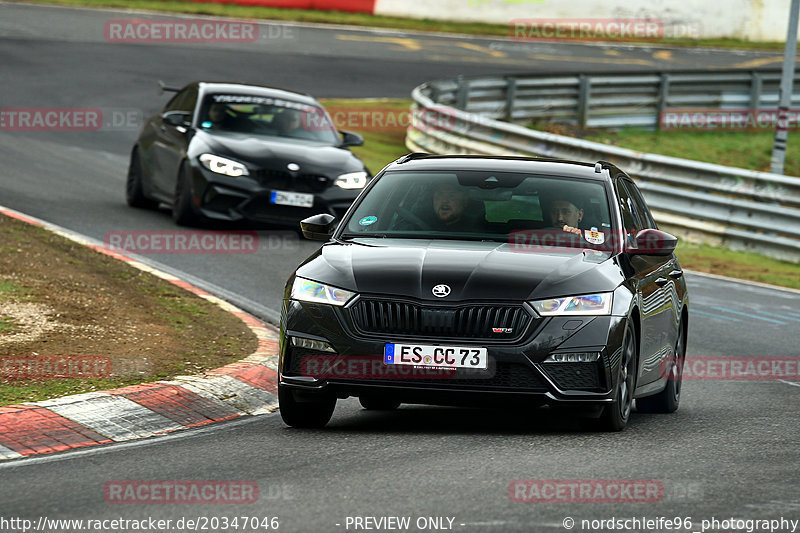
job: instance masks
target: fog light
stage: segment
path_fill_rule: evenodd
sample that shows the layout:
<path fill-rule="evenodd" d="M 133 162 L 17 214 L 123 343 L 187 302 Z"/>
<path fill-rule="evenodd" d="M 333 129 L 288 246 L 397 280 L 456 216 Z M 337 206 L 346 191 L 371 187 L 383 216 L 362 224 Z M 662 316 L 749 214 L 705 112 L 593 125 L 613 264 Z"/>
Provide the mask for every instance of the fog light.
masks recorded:
<path fill-rule="evenodd" d="M 336 353 L 335 349 L 327 342 L 309 339 L 306 338 L 292 337 L 291 342 L 292 346 L 294 346 L 311 350 Z"/>
<path fill-rule="evenodd" d="M 574 353 L 555 353 L 548 356 L 544 361 L 544 363 L 571 363 L 576 362 L 581 363 L 598 361 L 600 357 L 600 353 L 596 352 L 578 352 Z"/>

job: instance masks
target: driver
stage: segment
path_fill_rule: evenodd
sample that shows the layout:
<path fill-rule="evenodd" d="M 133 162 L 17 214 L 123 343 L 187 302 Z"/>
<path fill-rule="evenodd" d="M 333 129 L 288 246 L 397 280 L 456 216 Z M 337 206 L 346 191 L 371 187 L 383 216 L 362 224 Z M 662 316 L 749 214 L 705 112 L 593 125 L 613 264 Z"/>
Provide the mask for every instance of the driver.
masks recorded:
<path fill-rule="evenodd" d="M 210 128 L 217 129 L 233 129 L 235 119 L 227 113 L 227 106 L 222 103 L 213 103 L 208 110 L 208 119 L 210 122 Z"/>
<path fill-rule="evenodd" d="M 573 200 L 559 198 L 550 203 L 549 215 L 552 227 L 564 228 L 566 226 L 573 228 L 578 228 L 584 215 L 584 210 L 575 204 Z"/>
<path fill-rule="evenodd" d="M 436 216 L 436 220 L 439 225 L 445 227 L 452 227 L 461 222 L 469 200 L 467 193 L 462 188 L 452 185 L 439 185 L 434 189 L 433 200 L 433 208 Z"/>

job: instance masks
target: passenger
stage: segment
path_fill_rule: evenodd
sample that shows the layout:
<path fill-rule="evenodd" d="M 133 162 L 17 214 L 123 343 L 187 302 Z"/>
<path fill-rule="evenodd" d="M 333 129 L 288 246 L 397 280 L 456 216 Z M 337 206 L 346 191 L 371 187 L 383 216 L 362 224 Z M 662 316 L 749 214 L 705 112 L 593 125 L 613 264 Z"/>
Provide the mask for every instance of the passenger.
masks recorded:
<path fill-rule="evenodd" d="M 308 132 L 301 126 L 301 114 L 297 111 L 289 109 L 286 109 L 277 115 L 274 120 L 278 130 L 279 135 L 287 137 L 304 138 L 309 138 Z"/>

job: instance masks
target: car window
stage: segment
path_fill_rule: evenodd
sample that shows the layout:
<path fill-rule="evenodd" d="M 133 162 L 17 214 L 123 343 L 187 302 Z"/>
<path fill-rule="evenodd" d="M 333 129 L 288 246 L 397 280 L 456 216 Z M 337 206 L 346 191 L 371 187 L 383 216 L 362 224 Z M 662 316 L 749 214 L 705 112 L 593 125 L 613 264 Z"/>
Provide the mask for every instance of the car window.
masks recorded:
<path fill-rule="evenodd" d="M 287 139 L 311 141 L 334 145 L 339 144 L 339 135 L 328 114 L 322 107 L 285 99 L 250 95 L 222 94 L 212 94 L 205 97 L 200 113 L 200 127 L 208 131 L 223 131 L 245 133 L 252 135 Z"/>
<path fill-rule="evenodd" d="M 625 187 L 626 187 L 633 202 L 636 207 L 643 225 L 648 228 L 657 229 L 657 225 L 651 214 L 649 209 L 639 189 L 634 182 L 628 180 L 624 180 Z"/>
<path fill-rule="evenodd" d="M 622 219 L 624 230 L 626 243 L 632 245 L 636 234 L 642 229 L 646 227 L 640 216 L 640 208 L 631 196 L 622 179 L 617 179 L 617 192 L 616 197 Z"/>
<path fill-rule="evenodd" d="M 521 235 L 539 232 L 553 240 L 570 241 L 564 237 L 572 234 L 575 240 L 566 246 L 584 246 L 590 244 L 602 245 L 610 234 L 612 226 L 605 186 L 598 182 L 561 177 L 539 176 L 504 172 L 494 173 L 486 171 L 430 172 L 412 172 L 392 171 L 383 175 L 361 199 L 349 219 L 343 221 L 343 237 L 369 236 L 510 241 Z M 590 238 L 585 230 L 594 232 Z"/>
<path fill-rule="evenodd" d="M 165 105 L 164 112 L 177 111 L 181 111 L 193 114 L 194 109 L 197 101 L 198 92 L 196 87 L 190 87 L 179 92 Z"/>

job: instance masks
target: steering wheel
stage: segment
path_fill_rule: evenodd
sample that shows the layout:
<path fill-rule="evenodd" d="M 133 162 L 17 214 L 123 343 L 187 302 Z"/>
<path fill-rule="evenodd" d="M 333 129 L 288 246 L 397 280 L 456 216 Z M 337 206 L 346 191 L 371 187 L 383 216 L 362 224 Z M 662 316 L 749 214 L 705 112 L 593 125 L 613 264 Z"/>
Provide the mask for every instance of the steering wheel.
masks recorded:
<path fill-rule="evenodd" d="M 405 220 L 409 222 L 414 225 L 417 229 L 422 230 L 428 229 L 429 225 L 418 216 L 405 207 L 397 207 L 397 213 Z"/>

